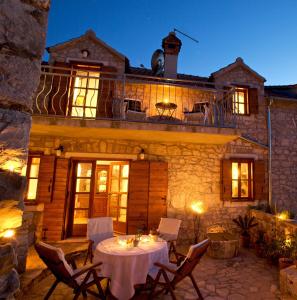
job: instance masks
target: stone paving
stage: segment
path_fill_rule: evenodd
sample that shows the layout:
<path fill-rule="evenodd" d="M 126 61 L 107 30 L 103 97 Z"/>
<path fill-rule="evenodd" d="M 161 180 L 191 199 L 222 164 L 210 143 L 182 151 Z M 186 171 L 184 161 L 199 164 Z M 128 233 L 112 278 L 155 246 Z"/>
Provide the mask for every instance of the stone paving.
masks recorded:
<path fill-rule="evenodd" d="M 203 295 L 206 300 L 247 300 L 251 299 L 260 300 L 285 299 L 280 297 L 278 286 L 278 269 L 274 266 L 269 265 L 265 259 L 261 259 L 255 256 L 252 251 L 241 250 L 240 255 L 234 259 L 218 260 L 204 256 L 201 262 L 194 271 L 194 276 Z M 33 286 L 27 295 L 23 295 L 20 299 L 28 300 L 43 299 L 43 298 L 54 280 L 53 276 L 49 276 Z M 178 299 L 198 299 L 192 287 L 190 280 L 186 279 L 177 287 L 176 292 Z M 60 283 L 51 297 L 52 300 L 64 300 L 73 299 L 73 295 L 70 288 L 65 285 Z M 157 299 L 171 299 L 170 295 L 162 295 Z M 140 295 L 136 299 L 146 299 L 145 295 Z M 91 296 L 88 296 L 88 299 L 95 299 Z"/>

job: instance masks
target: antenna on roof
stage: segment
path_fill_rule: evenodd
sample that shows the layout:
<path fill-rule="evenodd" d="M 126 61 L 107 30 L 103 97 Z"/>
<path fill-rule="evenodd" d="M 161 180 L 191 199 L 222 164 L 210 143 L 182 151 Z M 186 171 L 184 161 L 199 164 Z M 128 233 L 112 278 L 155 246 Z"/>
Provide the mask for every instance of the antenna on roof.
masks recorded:
<path fill-rule="evenodd" d="M 175 28 L 174 27 L 174 32 L 177 32 L 183 35 L 188 38 L 197 43 L 198 43 L 200 42 L 196 39 L 192 37 L 187 34 L 182 32 L 179 30 Z"/>

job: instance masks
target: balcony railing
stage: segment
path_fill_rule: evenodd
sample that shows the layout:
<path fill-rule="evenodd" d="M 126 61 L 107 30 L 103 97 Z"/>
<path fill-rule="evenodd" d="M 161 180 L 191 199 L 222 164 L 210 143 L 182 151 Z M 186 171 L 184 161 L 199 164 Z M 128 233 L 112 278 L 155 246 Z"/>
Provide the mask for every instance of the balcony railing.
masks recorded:
<path fill-rule="evenodd" d="M 100 73 L 95 70 L 72 69 L 48 66 L 42 66 L 41 78 L 32 110 L 32 115 L 43 115 L 79 119 L 106 119 L 127 121 L 198 125 L 220 127 L 236 127 L 238 116 L 233 113 L 233 100 L 234 89 L 230 86 L 219 86 L 209 81 L 204 82 L 143 76 L 130 74 L 121 75 L 113 73 Z"/>

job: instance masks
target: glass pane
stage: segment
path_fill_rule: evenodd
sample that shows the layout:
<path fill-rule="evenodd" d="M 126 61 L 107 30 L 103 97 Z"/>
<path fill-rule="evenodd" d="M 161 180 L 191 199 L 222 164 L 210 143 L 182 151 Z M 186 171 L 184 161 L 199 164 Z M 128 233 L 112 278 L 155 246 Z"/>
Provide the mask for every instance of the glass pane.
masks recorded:
<path fill-rule="evenodd" d="M 118 204 L 118 195 L 110 195 L 109 202 L 110 202 L 110 206 L 117 206 Z"/>
<path fill-rule="evenodd" d="M 31 164 L 30 172 L 29 177 L 33 177 L 37 178 L 39 173 L 39 168 L 40 158 L 33 158 Z"/>
<path fill-rule="evenodd" d="M 113 220 L 117 220 L 117 207 L 110 207 L 109 213 L 111 218 L 112 216 Z"/>
<path fill-rule="evenodd" d="M 238 170 L 238 163 L 233 162 L 232 165 L 232 179 L 238 179 L 239 174 L 237 173 L 239 173 Z"/>
<path fill-rule="evenodd" d="M 241 163 L 241 174 L 240 172 L 241 176 L 241 179 L 248 179 L 248 163 Z"/>
<path fill-rule="evenodd" d="M 80 194 L 78 195 L 79 194 L 75 195 L 75 208 L 89 208 L 89 194 Z"/>
<path fill-rule="evenodd" d="M 73 103 L 74 106 L 79 106 L 83 107 L 84 105 L 85 100 L 85 96 L 84 95 L 80 93 L 81 94 L 78 94 Z"/>
<path fill-rule="evenodd" d="M 128 190 L 128 179 L 122 179 L 121 181 L 121 185 L 120 192 L 127 192 Z"/>
<path fill-rule="evenodd" d="M 119 221 L 118 219 L 118 221 L 122 222 L 126 222 L 126 218 L 127 210 L 125 209 L 120 209 Z"/>
<path fill-rule="evenodd" d="M 90 192 L 90 189 L 91 179 L 77 179 L 76 184 L 76 192 Z"/>
<path fill-rule="evenodd" d="M 107 188 L 105 184 L 103 185 L 99 185 L 98 193 L 99 192 L 106 192 Z"/>
<path fill-rule="evenodd" d="M 120 206 L 123 207 L 127 207 L 127 194 L 122 194 L 120 200 Z"/>
<path fill-rule="evenodd" d="M 72 107 L 71 116 L 78 117 L 83 117 L 84 113 L 84 112 L 83 108 L 76 107 Z"/>
<path fill-rule="evenodd" d="M 77 88 L 79 88 L 76 90 L 80 90 L 78 89 L 81 88 L 86 88 L 87 84 L 87 72 L 81 71 L 77 71 L 76 73 L 75 82 L 74 86 Z"/>
<path fill-rule="evenodd" d="M 85 117 L 90 118 L 95 118 L 96 116 L 96 108 L 85 108 Z"/>
<path fill-rule="evenodd" d="M 232 196 L 233 198 L 237 198 L 238 196 L 238 182 L 237 180 L 233 180 L 232 183 Z"/>
<path fill-rule="evenodd" d="M 122 172 L 121 176 L 127 178 L 128 178 L 129 174 L 129 165 L 126 165 L 122 166 Z"/>
<path fill-rule="evenodd" d="M 73 223 L 76 224 L 87 224 L 88 220 L 88 210 L 75 210 L 74 213 L 74 218 Z"/>
<path fill-rule="evenodd" d="M 245 107 L 244 103 L 239 103 L 238 106 L 238 113 L 241 114 L 245 114 Z"/>
<path fill-rule="evenodd" d="M 246 180 L 242 181 L 241 182 L 241 197 L 246 197 L 250 196 L 248 194 L 248 181 Z"/>
<path fill-rule="evenodd" d="M 90 163 L 78 163 L 77 170 L 77 177 L 91 177 L 92 173 L 92 164 Z"/>
<path fill-rule="evenodd" d="M 115 177 L 119 177 L 119 172 L 120 166 L 118 165 L 113 165 L 112 168 L 112 176 Z"/>
<path fill-rule="evenodd" d="M 112 179 L 111 182 L 111 192 L 119 192 L 119 180 L 117 179 Z"/>
<path fill-rule="evenodd" d="M 28 183 L 28 187 L 27 198 L 29 200 L 35 200 L 36 198 L 37 193 L 37 189 L 38 179 L 29 179 Z"/>

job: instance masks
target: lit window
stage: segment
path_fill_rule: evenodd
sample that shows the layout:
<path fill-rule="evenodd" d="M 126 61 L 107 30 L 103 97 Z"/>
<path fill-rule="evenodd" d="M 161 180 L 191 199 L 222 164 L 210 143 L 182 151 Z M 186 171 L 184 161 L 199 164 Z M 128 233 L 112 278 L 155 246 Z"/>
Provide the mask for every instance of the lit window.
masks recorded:
<path fill-rule="evenodd" d="M 71 116 L 75 117 L 92 118 L 96 118 L 96 113 L 98 97 L 99 79 L 99 72 L 83 71 L 77 71 L 75 77 L 73 81 L 73 89 L 70 93 L 72 97 L 71 110 Z"/>
<path fill-rule="evenodd" d="M 233 160 L 232 163 L 232 199 L 235 200 L 244 200 L 248 201 L 253 199 L 253 161 L 251 160 Z"/>
<path fill-rule="evenodd" d="M 244 88 L 236 88 L 233 98 L 233 113 L 242 115 L 246 115 L 249 114 L 248 92 L 248 89 Z"/>
<path fill-rule="evenodd" d="M 28 159 L 27 172 L 27 187 L 26 200 L 31 201 L 35 201 L 37 197 L 38 178 L 39 172 L 40 161 L 40 157 L 34 157 L 30 156 Z"/>

